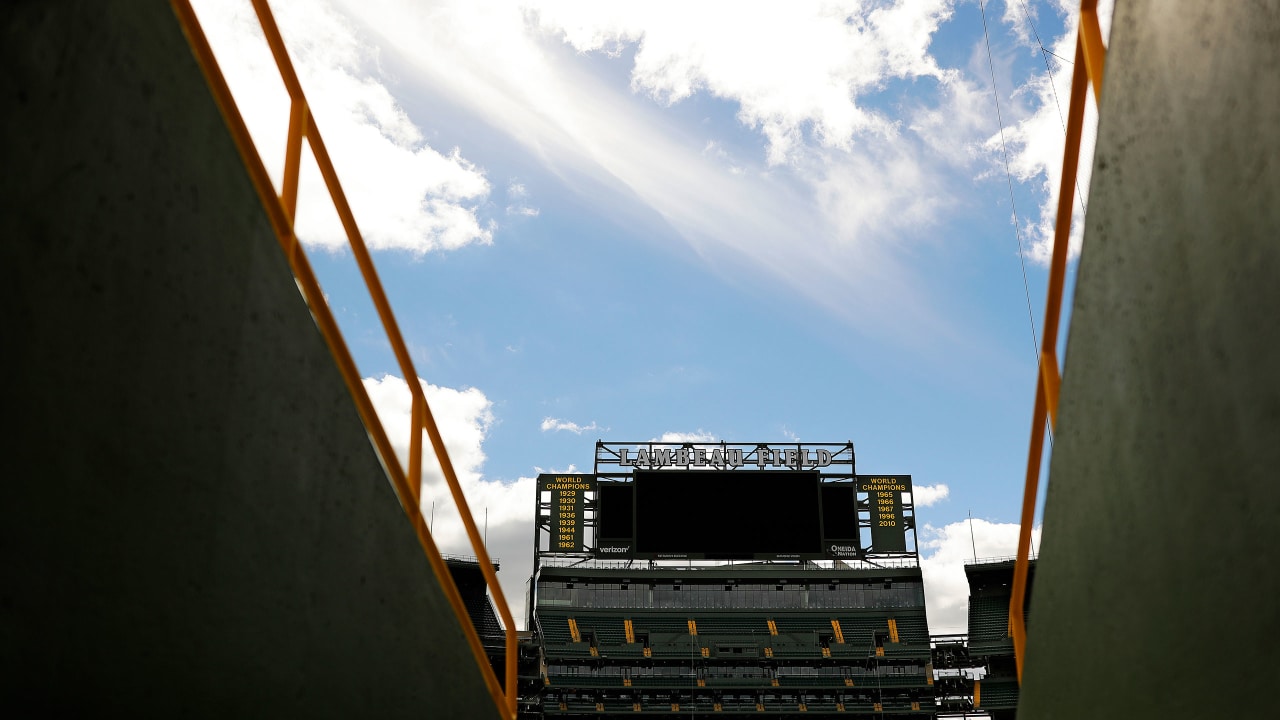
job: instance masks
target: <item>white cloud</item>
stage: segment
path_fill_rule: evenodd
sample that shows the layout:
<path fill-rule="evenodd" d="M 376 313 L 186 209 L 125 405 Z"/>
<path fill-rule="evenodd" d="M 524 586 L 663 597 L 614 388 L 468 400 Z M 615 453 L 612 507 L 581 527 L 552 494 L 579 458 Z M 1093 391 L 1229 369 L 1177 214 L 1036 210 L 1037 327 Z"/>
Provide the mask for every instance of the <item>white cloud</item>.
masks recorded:
<path fill-rule="evenodd" d="M 978 560 L 1013 557 L 1016 553 L 1020 525 L 1012 523 L 995 523 L 980 519 L 953 522 L 940 528 L 926 525 L 920 529 L 921 560 L 930 630 L 935 635 L 967 632 L 968 584 L 963 565 Z M 1039 547 L 1041 529 L 1037 526 L 1032 533 L 1032 546 Z"/>
<path fill-rule="evenodd" d="M 971 170 L 976 159 L 1000 164 L 999 138 L 990 132 L 989 95 L 957 69 L 939 67 L 929 50 L 938 27 L 950 17 L 955 0 L 802 2 L 752 6 L 748 13 L 735 3 L 454 2 L 408 3 L 403 0 L 339 0 L 348 14 L 410 61 L 415 80 L 520 144 L 598 205 L 622 214 L 638 200 L 720 273 L 739 275 L 744 268 L 771 276 L 857 326 L 903 337 L 945 337 L 951 331 L 928 293 L 901 291 L 921 287 L 903 261 L 910 242 L 923 242 L 959 201 L 946 173 Z M 422 251 L 491 242 L 496 225 L 477 216 L 490 191 L 483 172 L 454 151 L 442 153 L 427 147 L 381 78 L 379 59 L 349 22 L 330 10 L 281 2 L 276 9 L 342 176 L 363 178 L 347 186 L 370 245 Z M 1029 255 L 1041 263 L 1048 258 L 1063 137 L 1052 85 L 1043 73 L 1017 90 L 1006 133 L 1011 171 L 1020 182 L 1036 184 L 1040 207 L 1022 218 Z M 248 42 L 254 22 L 228 4 L 204 1 L 201 13 L 228 59 L 233 86 L 248 86 L 247 117 L 278 177 L 287 109 L 281 88 L 270 98 L 261 79 L 273 76 L 263 46 Z M 759 157 L 677 124 L 666 108 L 699 94 L 726 101 L 767 146 Z M 298 226 L 305 241 L 336 248 L 343 242 L 312 173 L 302 201 Z M 497 211 L 512 219 L 539 216 L 524 184 L 513 178 Z M 630 92 L 619 88 L 581 59 L 586 52 L 629 63 Z M 1027 11 L 1007 2 L 1001 19 L 1031 49 Z M 880 95 L 897 82 L 914 83 L 910 99 L 888 108 Z M 1043 38 L 1055 53 L 1071 58 L 1074 31 L 1056 39 Z M 1054 59 L 1058 95 L 1065 101 L 1070 68 Z M 1062 0 L 1055 11 L 1075 19 L 1076 5 Z M 1081 188 L 1087 193 L 1088 161 L 1081 165 Z M 1099 11 L 1109 31 L 1110 2 Z M 1086 133 L 1084 156 L 1092 153 L 1092 131 Z"/>
<path fill-rule="evenodd" d="M 737 4 L 637 3 L 632 4 L 455 2 L 409 3 L 399 0 L 344 0 L 346 9 L 411 64 L 416 81 L 520 145 L 603 212 L 656 224 L 652 237 L 666 240 L 673 229 L 690 252 L 720 274 L 769 278 L 863 329 L 905 337 L 949 337 L 950 325 L 936 315 L 928 292 L 903 262 L 906 243 L 928 240 L 942 213 L 957 203 L 940 175 L 954 162 L 892 115 L 878 95 L 894 82 L 918 82 L 922 88 L 956 88 L 908 109 L 914 118 L 968 98 L 952 74 L 939 69 L 927 50 L 937 27 L 950 14 L 951 0 L 908 2 L 780 3 L 743 10 Z M 668 109 L 693 93 L 713 96 L 729 104 L 767 147 L 725 150 L 712 126 L 689 127 Z M 630 62 L 631 88 L 620 88 L 600 65 Z M 947 145 L 976 146 L 981 135 Z M 582 52 L 615 57 L 585 62 Z"/>
<path fill-rule="evenodd" d="M 949 487 L 945 484 L 940 483 L 935 485 L 925 485 L 913 486 L 912 491 L 914 503 L 916 507 L 928 507 L 938 503 L 946 499 L 949 495 Z"/>
<path fill-rule="evenodd" d="M 541 423 L 540 427 L 543 432 L 553 431 L 556 432 L 563 430 L 575 433 L 579 435 L 586 431 L 599 430 L 599 426 L 593 421 L 588 425 L 582 425 L 572 422 L 550 417 L 545 417 Z"/>
<path fill-rule="evenodd" d="M 518 627 L 524 627 L 525 585 L 532 572 L 531 540 L 536 478 L 521 478 L 511 483 L 483 479 L 484 454 L 483 443 L 494 420 L 491 401 L 476 387 L 460 390 L 435 386 L 420 380 L 473 518 L 482 536 L 487 535 L 487 549 L 492 559 L 501 561 L 499 580 Z M 442 553 L 467 556 L 475 555 L 431 447 L 424 434 L 421 508 L 430 525 L 432 536 Z M 411 421 L 411 395 L 407 384 L 399 377 L 365 378 L 365 388 L 402 464 L 407 468 Z"/>
<path fill-rule="evenodd" d="M 492 241 L 493 225 L 480 221 L 476 208 L 490 193 L 483 171 L 464 159 L 456 148 L 444 154 L 430 147 L 379 76 L 376 53 L 352 29 L 350 23 L 324 3 L 272 2 L 272 8 L 329 153 L 366 244 L 372 249 L 398 249 L 417 254 Z M 238 106 L 277 188 L 282 183 L 285 139 L 289 115 L 288 97 L 249 3 L 205 0 L 196 3 L 199 17 Z M 336 251 L 347 246 L 346 237 L 305 142 L 296 227 L 300 240 L 309 245 Z"/>
<path fill-rule="evenodd" d="M 577 50 L 617 52 L 627 45 L 636 45 L 631 85 L 666 104 L 678 102 L 701 90 L 738 103 L 741 122 L 760 131 L 769 141 L 769 164 L 783 163 L 808 137 L 827 147 L 847 149 L 858 134 L 892 135 L 893 120 L 860 104 L 858 96 L 878 91 L 887 79 L 935 76 L 940 72 L 927 50 L 935 29 L 950 13 L 950 0 L 875 3 L 849 0 L 842 2 L 803 2 L 753 5 L 748 13 L 735 2 L 540 3 L 535 12 L 541 27 L 560 33 Z"/>
<path fill-rule="evenodd" d="M 571 463 L 566 469 L 544 468 L 535 465 L 534 470 L 536 474 L 573 474 L 581 472 L 577 469 L 576 464 Z"/>
<path fill-rule="evenodd" d="M 692 432 L 665 432 L 658 438 L 653 438 L 650 442 L 677 443 L 712 443 L 717 442 L 717 437 L 713 434 L 700 429 Z"/>
<path fill-rule="evenodd" d="M 529 198 L 529 192 L 526 186 L 522 183 L 513 180 L 508 186 L 507 191 L 508 198 L 512 201 L 506 208 L 506 214 L 527 217 L 536 217 L 541 213 L 537 208 L 531 207 L 524 203 L 524 199 Z"/>
<path fill-rule="evenodd" d="M 907 108 L 905 114 L 907 127 L 929 150 L 931 154 L 953 167 L 964 169 L 971 167 L 976 160 L 987 157 L 988 150 L 982 142 L 992 122 L 990 91 L 958 71 L 949 69 L 943 71 L 939 79 L 937 103 L 917 103 Z"/>
<path fill-rule="evenodd" d="M 460 390 L 435 386 L 422 381 L 422 387 L 445 442 L 446 447 L 460 480 L 478 480 L 485 458 L 482 447 L 483 441 L 493 421 L 492 404 L 478 388 Z M 407 463 L 410 430 L 412 397 L 404 380 L 394 376 L 386 375 L 381 378 L 365 378 L 364 384 L 383 424 L 398 453 L 403 453 L 401 460 Z M 431 463 L 424 463 L 424 480 L 429 487 L 444 481 L 439 469 Z"/>
<path fill-rule="evenodd" d="M 1034 109 L 1005 130 L 1004 139 L 1008 147 L 1010 171 L 1018 182 L 1036 182 L 1039 187 L 1040 204 L 1034 215 L 1026 218 L 1024 241 L 1030 260 L 1045 266 L 1051 259 L 1061 183 L 1066 119 L 1069 107 L 1079 5 L 1065 0 L 1054 9 L 1066 20 L 1067 32 L 1056 38 L 1041 37 L 1050 53 L 1047 70 L 1034 76 L 1015 91 L 1014 98 L 1027 100 Z M 1078 256 L 1081 248 L 1085 210 L 1084 203 L 1089 191 L 1098 117 L 1092 87 L 1087 96 L 1077 175 L 1077 187 L 1073 189 L 1073 216 L 1068 248 L 1071 259 Z M 1030 47 L 1035 42 L 1025 13 L 1015 13 L 1008 7 L 1004 18 Z M 1114 2 L 1099 2 L 1098 15 L 1104 38 L 1108 39 Z M 998 133 L 987 140 L 985 147 L 993 157 L 999 157 L 1002 151 Z"/>
<path fill-rule="evenodd" d="M 714 140 L 708 140 L 701 153 L 705 157 L 710 158 L 721 163 L 724 168 L 730 173 L 734 175 L 740 175 L 746 172 L 746 168 L 735 160 L 733 156 L 724 146 L 721 142 Z"/>

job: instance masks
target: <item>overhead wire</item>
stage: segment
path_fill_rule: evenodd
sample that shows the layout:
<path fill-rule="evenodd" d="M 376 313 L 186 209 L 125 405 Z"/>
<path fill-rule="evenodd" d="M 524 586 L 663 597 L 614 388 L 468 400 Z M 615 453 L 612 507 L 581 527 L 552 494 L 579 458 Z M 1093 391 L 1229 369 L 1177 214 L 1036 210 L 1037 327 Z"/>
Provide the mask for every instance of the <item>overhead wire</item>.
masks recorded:
<path fill-rule="evenodd" d="M 1027 311 L 1037 368 L 1041 355 L 1037 338 L 1037 331 L 1031 304 L 1026 269 L 1025 255 L 1013 188 L 1012 179 L 1004 130 L 1003 121 L 994 71 L 994 62 L 990 42 L 988 25 L 985 13 L 985 0 L 979 0 L 979 4 L 984 33 L 984 41 L 988 58 L 988 64 L 994 101 L 997 112 L 997 117 L 1008 190 L 1015 226 L 1015 238 L 1017 242 Z M 1051 425 L 1048 430 L 1050 449 L 1053 444 L 1053 433 Z"/>
<path fill-rule="evenodd" d="M 1025 0 L 1020 0 L 1025 16 L 1042 54 L 1049 79 L 1050 88 L 1054 98 L 1065 140 L 1066 134 L 1066 128 L 1064 116 L 1056 89 L 1056 82 L 1047 56 L 1051 55 L 1069 65 L 1074 65 L 1073 61 L 1068 61 L 1045 47 L 1039 35 Z M 1079 176 L 1077 175 L 1075 181 L 1076 196 L 1083 213 L 1087 212 L 1085 198 L 1079 183 Z M 1053 446 L 1053 428 L 1051 422 L 1046 427 L 1050 448 Z M 1034 555 L 1034 541 L 1031 548 Z"/>
<path fill-rule="evenodd" d="M 1046 70 L 1050 81 L 1050 86 L 1058 112 L 1065 139 L 1066 129 L 1064 116 L 1056 89 L 1056 82 L 1047 56 L 1051 55 L 1069 65 L 1075 64 L 1049 50 L 1045 47 L 1039 35 L 1025 0 L 1021 1 L 1026 18 L 1044 58 Z M 1077 177 L 1075 182 L 1078 200 L 1083 213 L 1087 211 L 1084 196 Z"/>
<path fill-rule="evenodd" d="M 1031 305 L 1026 269 L 1025 256 L 1012 182 L 1002 116 L 994 72 L 994 64 L 989 37 L 984 0 L 979 0 L 980 13 L 982 18 L 985 42 L 994 101 L 996 107 L 1004 166 L 1006 173 L 1007 184 L 1015 226 L 1015 238 L 1017 242 L 1023 282 L 1026 306 L 1037 363 L 1040 356 L 1035 323 Z"/>

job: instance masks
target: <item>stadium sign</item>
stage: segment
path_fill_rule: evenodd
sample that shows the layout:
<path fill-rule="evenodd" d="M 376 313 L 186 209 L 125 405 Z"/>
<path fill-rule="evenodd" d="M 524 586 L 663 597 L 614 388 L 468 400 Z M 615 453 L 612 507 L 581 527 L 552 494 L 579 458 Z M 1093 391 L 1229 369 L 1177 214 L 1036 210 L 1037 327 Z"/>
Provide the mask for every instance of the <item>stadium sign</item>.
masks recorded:
<path fill-rule="evenodd" d="M 584 548 L 584 522 L 587 493 L 596 491 L 595 476 L 582 474 L 541 474 L 538 479 L 539 493 L 550 492 L 550 513 L 548 520 L 550 535 L 550 550 L 557 552 L 570 553 L 581 552 Z"/>
<path fill-rule="evenodd" d="M 643 442 L 597 443 L 595 473 L 546 473 L 538 475 L 534 557 L 562 555 L 588 556 L 596 559 L 675 561 L 692 560 L 737 561 L 835 559 L 856 560 L 916 553 L 911 475 L 856 474 L 852 444 Z"/>
<path fill-rule="evenodd" d="M 721 469 L 736 469 L 745 466 L 744 455 L 742 448 L 698 447 L 685 447 L 675 448 L 638 448 L 634 459 L 627 448 L 619 449 L 618 466 L 654 469 L 669 467 L 709 467 Z M 797 470 L 831 466 L 833 454 L 828 449 L 773 448 L 761 447 L 756 450 L 755 464 L 758 468 L 777 467 Z"/>

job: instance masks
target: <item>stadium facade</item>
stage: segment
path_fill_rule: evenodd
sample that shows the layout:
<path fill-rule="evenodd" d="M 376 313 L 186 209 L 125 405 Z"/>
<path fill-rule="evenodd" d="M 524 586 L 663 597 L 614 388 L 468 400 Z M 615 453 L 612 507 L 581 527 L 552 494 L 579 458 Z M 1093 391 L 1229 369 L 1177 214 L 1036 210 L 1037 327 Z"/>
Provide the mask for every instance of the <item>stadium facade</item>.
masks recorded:
<path fill-rule="evenodd" d="M 916 539 L 910 475 L 858 475 L 853 444 L 599 443 L 592 474 L 550 474 L 539 477 L 526 661 L 522 666 L 524 714 L 533 717 L 633 717 L 638 713 L 717 717 L 748 715 L 930 718 L 936 715 L 932 653 Z"/>

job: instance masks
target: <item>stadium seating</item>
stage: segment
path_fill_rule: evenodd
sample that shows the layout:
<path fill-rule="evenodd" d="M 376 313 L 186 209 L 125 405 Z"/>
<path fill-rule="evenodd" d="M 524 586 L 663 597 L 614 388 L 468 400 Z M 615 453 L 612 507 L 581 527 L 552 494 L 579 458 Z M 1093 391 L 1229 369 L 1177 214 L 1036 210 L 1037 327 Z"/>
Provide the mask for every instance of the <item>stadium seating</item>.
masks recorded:
<path fill-rule="evenodd" d="M 839 586 L 826 579 L 835 571 L 823 569 L 820 583 L 803 576 L 804 569 L 788 565 L 785 570 L 798 576 L 777 584 L 778 567 L 733 568 L 736 584 L 712 579 L 699 586 L 696 575 L 675 570 L 626 571 L 629 586 L 667 591 L 660 608 L 647 605 L 645 592 L 625 594 L 608 570 L 547 568 L 540 577 L 552 601 L 535 607 L 536 626 L 547 669 L 542 705 L 546 715 L 590 717 L 642 713 L 736 713 L 781 716 L 850 716 L 859 713 L 925 718 L 933 711 L 932 689 L 924 670 L 931 656 L 922 592 L 917 605 L 885 607 L 836 607 L 838 598 L 878 597 L 886 570 L 842 570 L 850 585 Z M 921 583 L 918 569 L 896 570 L 895 589 Z M 683 585 L 680 597 L 691 605 L 671 608 L 672 586 Z M 620 608 L 618 598 L 633 598 L 633 606 Z M 813 608 L 796 607 L 808 598 L 816 604 Z M 749 607 L 756 602 L 780 604 L 776 607 Z M 874 575 L 870 583 L 857 580 L 861 575 Z M 699 601 L 715 603 L 714 607 L 697 607 Z M 737 594 L 739 583 L 752 595 Z M 774 594 L 774 584 L 789 590 Z M 912 708 L 923 697 L 925 705 Z"/>
<path fill-rule="evenodd" d="M 929 646 L 930 641 L 926 618 L 922 612 L 918 614 L 899 614 L 895 616 L 900 642 L 915 645 Z"/>
<path fill-rule="evenodd" d="M 969 640 L 971 645 L 975 643 L 1002 642 L 1008 638 L 1009 596 L 979 596 L 970 597 L 969 620 Z"/>
<path fill-rule="evenodd" d="M 1016 708 L 1019 695 L 1019 687 L 1015 679 L 1009 679 L 1003 682 L 983 680 L 979 682 L 979 703 L 977 707 L 981 709 L 992 710 L 1012 708 Z"/>

